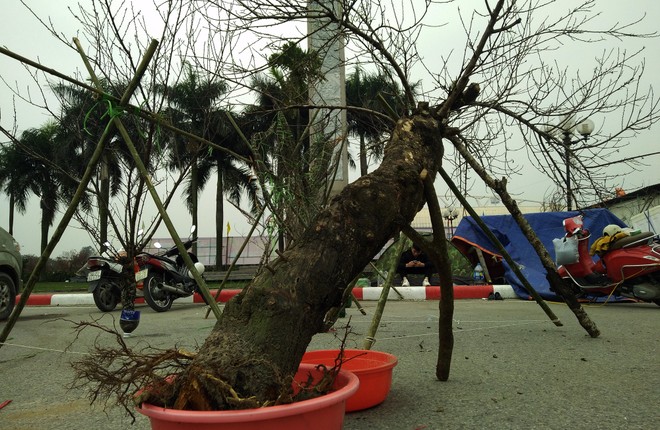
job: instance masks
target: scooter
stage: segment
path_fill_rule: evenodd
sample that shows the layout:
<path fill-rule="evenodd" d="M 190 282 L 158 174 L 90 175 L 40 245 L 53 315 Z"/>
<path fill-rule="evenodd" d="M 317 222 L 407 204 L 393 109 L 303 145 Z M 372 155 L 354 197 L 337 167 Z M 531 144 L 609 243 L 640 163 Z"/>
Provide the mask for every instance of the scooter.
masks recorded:
<path fill-rule="evenodd" d="M 170 309 L 174 300 L 178 298 L 190 296 L 199 291 L 199 286 L 186 266 L 177 247 L 173 247 L 160 254 L 141 253 L 136 258 L 136 262 L 139 266 L 136 275 L 136 281 L 143 284 L 143 291 L 145 300 L 150 307 L 158 312 L 164 312 Z M 205 267 L 192 252 L 187 252 L 200 275 L 205 271 Z M 195 240 L 190 239 L 183 243 L 186 250 L 191 247 Z M 160 250 L 161 246 L 158 242 L 153 245 Z"/>
<path fill-rule="evenodd" d="M 88 269 L 87 280 L 89 284 L 88 291 L 92 293 L 94 301 L 98 309 L 104 312 L 110 312 L 114 310 L 121 301 L 121 281 L 123 265 L 120 261 L 122 257 L 121 253 L 117 252 L 113 255 L 106 251 L 103 255 L 89 257 L 86 264 Z M 137 285 L 136 296 L 140 297 L 143 295 L 142 290 L 142 285 Z"/>
<path fill-rule="evenodd" d="M 598 254 L 600 259 L 594 263 L 589 251 L 590 232 L 583 227 L 583 217 L 581 215 L 563 220 L 565 232 L 564 240 L 577 240 L 577 261 L 558 266 L 558 272 L 561 277 L 570 281 L 579 294 L 595 297 L 608 297 L 616 295 L 654 303 L 660 306 L 660 244 L 652 232 L 622 232 L 618 226 L 613 225 L 605 227 L 602 239 L 607 245 Z"/>

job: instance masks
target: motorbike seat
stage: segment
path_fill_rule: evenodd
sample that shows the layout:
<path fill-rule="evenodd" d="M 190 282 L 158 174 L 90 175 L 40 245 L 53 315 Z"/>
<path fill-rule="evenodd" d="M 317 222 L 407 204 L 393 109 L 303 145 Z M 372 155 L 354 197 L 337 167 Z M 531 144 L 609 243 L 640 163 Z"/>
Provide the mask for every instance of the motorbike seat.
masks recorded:
<path fill-rule="evenodd" d="M 609 249 L 610 251 L 623 248 L 627 248 L 642 245 L 651 242 L 655 234 L 651 232 L 645 232 L 638 234 L 619 239 L 611 245 Z"/>

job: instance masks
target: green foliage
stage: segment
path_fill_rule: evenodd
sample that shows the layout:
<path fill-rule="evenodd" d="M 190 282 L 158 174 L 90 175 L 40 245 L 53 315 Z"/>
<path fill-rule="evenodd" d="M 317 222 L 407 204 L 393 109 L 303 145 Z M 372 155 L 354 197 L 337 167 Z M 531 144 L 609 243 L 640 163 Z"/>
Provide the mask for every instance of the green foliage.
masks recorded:
<path fill-rule="evenodd" d="M 48 282 L 44 281 L 42 282 L 37 282 L 33 290 L 33 293 L 75 293 L 86 292 L 88 288 L 88 284 L 85 282 L 68 282 L 62 281 L 54 282 Z"/>
<path fill-rule="evenodd" d="M 358 66 L 346 81 L 346 91 L 348 132 L 352 135 L 359 137 L 360 148 L 359 152 L 361 175 L 366 174 L 367 162 L 370 157 L 376 160 L 382 159 L 385 142 L 397 118 L 405 114 L 407 109 L 403 92 L 387 73 L 365 73 Z"/>
<path fill-rule="evenodd" d="M 324 79 L 324 75 L 321 72 L 322 61 L 315 51 L 311 51 L 307 52 L 300 48 L 298 44 L 293 42 L 286 42 L 279 51 L 273 54 L 269 58 L 269 63 L 272 75 L 278 79 L 281 86 L 285 86 L 285 80 L 292 84 L 299 86 L 301 93 L 306 95 L 308 90 L 307 84 L 312 81 Z"/>
<path fill-rule="evenodd" d="M 451 263 L 452 269 L 452 275 L 456 277 L 457 276 L 468 278 L 472 278 L 472 267 L 468 259 L 450 242 L 448 242 L 448 252 Z"/>
<path fill-rule="evenodd" d="M 86 265 L 87 260 L 91 255 L 95 254 L 94 249 L 88 246 L 82 248 L 78 251 L 71 250 L 56 258 L 51 258 L 47 263 L 40 275 L 40 280 L 46 282 L 64 282 L 77 277 L 77 273 L 82 267 Z M 27 280 L 37 263 L 39 257 L 34 255 L 23 254 L 23 272 L 22 276 L 23 280 Z"/>

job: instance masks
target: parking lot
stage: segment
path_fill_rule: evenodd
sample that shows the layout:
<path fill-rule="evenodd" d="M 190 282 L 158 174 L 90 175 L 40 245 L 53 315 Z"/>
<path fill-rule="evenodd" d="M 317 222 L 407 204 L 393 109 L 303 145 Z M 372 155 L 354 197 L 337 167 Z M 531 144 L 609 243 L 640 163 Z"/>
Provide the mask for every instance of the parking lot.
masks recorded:
<path fill-rule="evenodd" d="M 457 300 L 454 324 L 455 341 L 450 380 L 444 383 L 436 380 L 438 301 L 400 301 L 388 303 L 373 348 L 395 354 L 400 361 L 394 371 L 392 390 L 384 403 L 370 410 L 346 414 L 344 429 L 471 429 L 494 428 L 521 429 L 654 429 L 660 421 L 660 362 L 658 358 L 660 307 L 649 304 L 617 304 L 587 307 L 587 311 L 603 333 L 600 338 L 590 339 L 564 304 L 549 304 L 563 322 L 564 327 L 555 327 L 535 303 L 518 300 Z M 119 312 L 103 315 L 93 306 L 47 307 L 26 307 L 0 354 L 0 403 L 11 400 L 0 411 L 0 429 L 150 429 L 149 421 L 139 414 L 134 425 L 121 409 L 113 406 L 104 411 L 102 404 L 90 405 L 85 392 L 67 390 L 74 375 L 69 364 L 89 351 L 94 342 L 110 343 L 110 336 L 88 331 L 75 340 L 74 322 L 97 319 L 110 325 Z M 193 349 L 203 341 L 214 325 L 214 319 L 203 319 L 207 309 L 201 304 L 176 304 L 169 312 L 155 313 L 143 305 L 140 325 L 128 342 L 135 346 L 170 347 L 174 345 Z M 350 320 L 351 328 L 347 348 L 361 348 L 377 302 L 364 301 L 365 317 L 353 306 L 337 324 L 337 332 L 316 335 L 308 349 L 339 348 L 343 325 Z"/>

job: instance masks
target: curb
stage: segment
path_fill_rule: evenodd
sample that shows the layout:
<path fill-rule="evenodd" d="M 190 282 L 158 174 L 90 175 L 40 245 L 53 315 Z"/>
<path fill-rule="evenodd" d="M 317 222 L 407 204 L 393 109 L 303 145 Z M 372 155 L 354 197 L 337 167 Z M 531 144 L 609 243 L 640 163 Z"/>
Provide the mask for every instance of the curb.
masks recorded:
<path fill-rule="evenodd" d="M 31 294 L 27 302 L 27 306 L 62 306 L 85 305 L 94 305 L 92 293 L 50 293 L 48 294 Z M 486 299 L 491 294 L 497 292 L 505 299 L 515 299 L 519 298 L 510 285 L 473 285 L 463 286 L 455 285 L 454 290 L 454 299 Z M 429 286 L 427 287 L 395 287 L 390 289 L 387 300 L 410 300 L 414 301 L 439 300 L 441 296 L 439 286 Z M 366 301 L 379 300 L 382 291 L 382 287 L 353 288 L 354 297 L 358 300 Z M 221 291 L 218 302 L 225 303 L 242 290 L 238 289 L 227 289 Z M 199 293 L 192 296 L 176 299 L 178 303 L 205 303 Z M 137 298 L 135 303 L 144 303 L 144 298 Z M 211 290 L 211 295 L 215 296 L 218 290 Z"/>
<path fill-rule="evenodd" d="M 454 285 L 454 299 L 485 299 L 496 292 L 499 292 L 503 299 L 517 299 L 519 298 L 513 289 L 510 285 Z M 441 295 L 439 286 L 429 286 L 427 287 L 398 287 L 390 288 L 388 295 L 388 300 L 411 300 L 415 301 L 434 300 L 439 300 Z M 354 295 L 357 300 L 379 300 L 382 291 L 382 287 L 368 287 L 364 288 L 353 288 Z"/>

